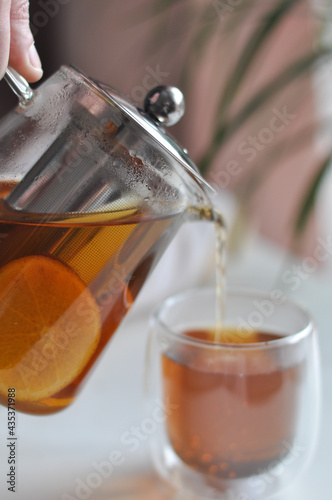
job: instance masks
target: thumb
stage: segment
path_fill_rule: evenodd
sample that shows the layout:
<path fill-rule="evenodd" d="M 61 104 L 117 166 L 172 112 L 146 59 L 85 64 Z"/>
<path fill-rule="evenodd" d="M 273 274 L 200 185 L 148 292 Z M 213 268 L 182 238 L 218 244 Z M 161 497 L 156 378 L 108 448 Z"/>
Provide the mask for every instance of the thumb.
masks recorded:
<path fill-rule="evenodd" d="M 9 54 L 10 44 L 10 16 L 11 0 L 0 0 L 0 78 L 2 78 L 5 72 L 8 65 Z"/>
<path fill-rule="evenodd" d="M 41 63 L 34 44 L 34 40 L 29 25 L 29 0 L 12 0 L 10 15 L 10 43 L 9 64 L 29 82 L 34 82 L 40 79 L 42 75 Z"/>

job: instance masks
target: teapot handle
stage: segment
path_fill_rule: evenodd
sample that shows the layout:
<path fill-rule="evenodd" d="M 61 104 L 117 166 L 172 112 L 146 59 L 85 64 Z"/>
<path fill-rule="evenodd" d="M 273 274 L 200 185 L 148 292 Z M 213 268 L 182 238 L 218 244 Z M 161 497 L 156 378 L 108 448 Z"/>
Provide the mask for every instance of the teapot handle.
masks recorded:
<path fill-rule="evenodd" d="M 20 103 L 24 105 L 28 103 L 32 99 L 33 95 L 33 91 L 26 80 L 18 73 L 12 68 L 8 66 L 4 77 L 6 81 L 10 87 L 19 99 Z"/>

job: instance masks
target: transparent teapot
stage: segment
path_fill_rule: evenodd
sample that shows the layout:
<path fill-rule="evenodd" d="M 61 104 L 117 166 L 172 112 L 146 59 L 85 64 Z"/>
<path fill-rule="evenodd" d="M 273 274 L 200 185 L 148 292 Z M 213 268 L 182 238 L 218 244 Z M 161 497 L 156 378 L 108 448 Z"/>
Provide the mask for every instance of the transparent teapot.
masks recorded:
<path fill-rule="evenodd" d="M 157 88 L 147 96 L 144 111 L 137 108 L 122 96 L 103 84 L 95 82 L 74 68 L 64 66 L 36 90 L 32 91 L 21 77 L 9 71 L 7 78 L 20 100 L 19 106 L 0 122 L 0 399 L 6 405 L 9 388 L 14 389 L 17 409 L 32 413 L 51 413 L 62 409 L 72 402 L 82 381 L 130 308 L 144 282 L 184 219 L 213 218 L 207 184 L 200 176 L 185 152 L 164 132 L 163 125 L 172 124 L 181 116 L 184 107 L 180 92 L 173 88 Z"/>

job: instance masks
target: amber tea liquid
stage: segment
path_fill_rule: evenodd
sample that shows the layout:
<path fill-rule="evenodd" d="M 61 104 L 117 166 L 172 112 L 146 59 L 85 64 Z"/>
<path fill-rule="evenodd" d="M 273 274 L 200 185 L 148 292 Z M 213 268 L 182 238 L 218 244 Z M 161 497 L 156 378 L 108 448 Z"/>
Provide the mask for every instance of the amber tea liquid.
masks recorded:
<path fill-rule="evenodd" d="M 291 447 L 295 433 L 298 409 L 298 396 L 301 372 L 301 366 L 297 365 L 284 369 L 280 368 L 268 353 L 258 348 L 239 354 L 240 358 L 236 358 L 236 352 L 227 352 L 227 347 L 223 352 L 205 349 L 198 352 L 187 345 L 181 352 L 165 352 L 162 357 L 163 388 L 165 400 L 179 406 L 167 418 L 167 430 L 172 447 L 183 462 L 200 472 L 223 478 L 235 478 L 246 477 L 266 470 L 272 460 L 280 460 L 286 453 L 285 443 Z M 278 339 L 278 335 L 262 332 L 252 332 L 252 338 L 246 336 L 245 343 L 256 342 L 262 343 Z M 210 330 L 186 331 L 184 336 L 214 342 L 215 332 Z M 226 331 L 230 344 L 233 338 L 235 343 L 239 342 L 241 332 L 231 330 Z"/>
<path fill-rule="evenodd" d="M 86 365 L 78 376 L 59 392 L 39 401 L 16 401 L 16 409 L 31 413 L 50 413 L 61 410 L 73 401 L 80 383 L 94 363 L 126 314 L 148 275 L 156 263 L 156 257 L 167 244 L 178 224 L 182 222 L 181 216 L 173 216 L 151 220 L 147 220 L 129 210 L 127 214 L 114 212 L 105 218 L 105 213 L 84 214 L 84 218 L 78 215 L 59 218 L 49 217 L 37 219 L 32 216 L 13 219 L 13 214 L 7 214 L 5 204 L 0 201 L 0 268 L 26 256 L 46 256 L 62 263 L 75 273 L 90 290 L 99 308 L 101 323 L 101 332 L 98 344 Z M 0 199 L 4 199 L 13 187 L 11 183 L 2 183 L 0 187 Z M 44 377 L 47 372 L 47 360 L 37 360 L 42 370 L 35 376 Z M 7 312 L 8 304 L 4 301 L 0 306 L 0 313 L 3 318 Z M 2 350 L 6 349 L 6 332 L 1 331 L 2 345 Z M 0 401 L 6 405 L 6 394 L 0 394 Z M 0 380 L 2 369 L 8 368 L 0 363 Z M 25 371 L 33 369 L 29 365 Z M 44 361 L 46 368 L 42 369 Z"/>

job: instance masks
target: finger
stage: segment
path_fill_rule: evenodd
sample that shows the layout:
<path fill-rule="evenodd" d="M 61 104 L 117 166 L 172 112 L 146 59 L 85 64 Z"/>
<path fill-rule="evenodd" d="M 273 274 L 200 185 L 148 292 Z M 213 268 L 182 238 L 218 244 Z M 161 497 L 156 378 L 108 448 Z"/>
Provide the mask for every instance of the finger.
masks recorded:
<path fill-rule="evenodd" d="M 11 20 L 10 45 L 9 64 L 25 78 L 30 82 L 34 82 L 40 79 L 42 75 L 41 63 L 34 44 L 34 40 L 29 25 L 29 4 L 28 0 L 12 0 L 10 19 Z"/>
<path fill-rule="evenodd" d="M 8 65 L 10 45 L 10 18 L 11 0 L 0 0 L 0 79 L 2 79 L 5 73 L 6 69 Z"/>

